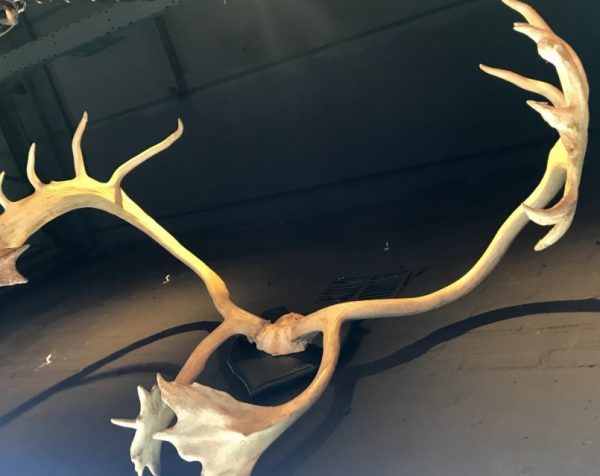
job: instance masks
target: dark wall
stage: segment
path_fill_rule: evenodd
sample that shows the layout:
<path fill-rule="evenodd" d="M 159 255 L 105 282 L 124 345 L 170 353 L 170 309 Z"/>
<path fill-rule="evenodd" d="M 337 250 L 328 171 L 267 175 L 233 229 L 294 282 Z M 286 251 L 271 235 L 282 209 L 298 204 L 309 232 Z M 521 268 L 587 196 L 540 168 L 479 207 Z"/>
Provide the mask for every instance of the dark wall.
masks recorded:
<path fill-rule="evenodd" d="M 180 95 L 154 18 L 144 21 L 81 48 L 25 75 L 30 87 L 18 94 L 19 77 L 11 82 L 13 104 L 28 138 L 39 143 L 40 174 L 48 180 L 69 171 L 70 135 L 84 108 L 92 117 L 84 143 L 90 173 L 104 179 L 124 160 L 170 133 L 181 116 L 187 131 L 177 144 L 136 171 L 124 184 L 128 194 L 176 232 L 202 227 L 259 225 L 404 198 L 407 193 L 417 195 L 435 184 L 461 180 L 481 181 L 513 169 L 516 175 L 524 167 L 542 169 L 555 134 L 523 101 L 533 96 L 478 71 L 480 61 L 527 75 L 556 83 L 554 71 L 538 57 L 532 41 L 510 30 L 512 22 L 521 19 L 499 1 L 469 1 L 261 0 L 187 1 L 164 16 L 189 91 Z M 558 32 L 574 45 L 588 69 L 593 91 L 599 65 L 595 47 L 600 6 L 588 0 L 532 2 Z M 94 5 L 74 5 L 52 10 L 32 6 L 29 13 L 34 34 L 41 37 L 79 16 L 93 15 Z M 97 212 L 83 215 L 90 231 L 104 234 L 103 241 L 127 239 L 137 235 L 120 230 L 118 222 Z M 70 218 L 61 221 L 61 237 L 83 236 L 83 227 Z M 56 83 L 52 92 L 48 78 Z"/>

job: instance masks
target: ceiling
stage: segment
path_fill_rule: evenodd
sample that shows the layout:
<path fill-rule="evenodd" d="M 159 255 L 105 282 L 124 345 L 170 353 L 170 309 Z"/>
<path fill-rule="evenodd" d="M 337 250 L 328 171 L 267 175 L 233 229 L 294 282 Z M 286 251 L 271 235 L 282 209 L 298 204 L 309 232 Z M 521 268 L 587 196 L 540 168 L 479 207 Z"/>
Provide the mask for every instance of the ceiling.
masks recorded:
<path fill-rule="evenodd" d="M 542 168 L 555 133 L 523 104 L 531 96 L 481 73 L 476 65 L 483 62 L 556 83 L 554 71 L 536 55 L 534 44 L 509 28 L 519 17 L 497 0 L 171 0 L 147 2 L 89 2 L 29 4 L 20 24 L 0 41 L 2 89 L 0 97 L 0 166 L 8 173 L 7 194 L 18 197 L 31 191 L 23 176 L 28 143 L 38 143 L 38 172 L 43 180 L 59 180 L 72 175 L 70 138 L 84 109 L 90 112 L 90 123 L 84 141 L 88 170 L 97 179 L 106 179 L 119 164 L 172 132 L 181 116 L 187 131 L 177 144 L 136 171 L 123 185 L 131 197 L 174 231 L 215 227 L 251 227 L 413 196 L 444 181 L 483 180 L 503 170 L 519 171 L 524 165 Z M 531 2 L 583 57 L 593 88 L 599 64 L 596 43 L 600 4 L 586 0 L 539 0 Z M 97 213 L 80 213 L 64 218 L 48 230 L 56 241 L 85 241 L 102 234 L 107 242 L 132 238 L 116 219 Z"/>

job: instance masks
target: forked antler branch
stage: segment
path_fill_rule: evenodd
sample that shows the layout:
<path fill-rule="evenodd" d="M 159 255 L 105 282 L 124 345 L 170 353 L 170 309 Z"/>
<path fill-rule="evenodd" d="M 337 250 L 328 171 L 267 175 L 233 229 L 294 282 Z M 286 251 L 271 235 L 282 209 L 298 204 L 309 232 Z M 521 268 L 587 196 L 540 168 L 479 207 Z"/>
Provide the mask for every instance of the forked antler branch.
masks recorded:
<path fill-rule="evenodd" d="M 136 433 L 131 447 L 131 457 L 139 476 L 148 468 L 154 476 L 160 472 L 159 454 L 161 441 L 171 442 L 185 460 L 202 462 L 204 476 L 248 476 L 260 454 L 287 428 L 316 401 L 325 389 L 334 371 L 340 349 L 340 329 L 345 320 L 413 315 L 437 308 L 462 297 L 481 283 L 493 270 L 516 237 L 529 221 L 553 227 L 534 248 L 542 251 L 564 236 L 573 219 L 587 142 L 589 87 L 581 62 L 571 47 L 556 35 L 533 8 L 518 0 L 502 0 L 506 5 L 523 15 L 528 23 L 515 23 L 515 29 L 535 40 L 540 55 L 556 67 L 562 90 L 550 84 L 524 77 L 515 73 L 482 65 L 484 71 L 544 97 L 553 104 L 527 101 L 559 134 L 559 139 L 550 152 L 545 173 L 535 190 L 504 222 L 481 257 L 465 275 L 447 286 L 427 295 L 411 298 L 375 300 L 343 303 L 324 308 L 306 316 L 290 313 L 272 324 L 240 308 L 233 303 L 222 279 L 128 198 L 121 188 L 123 178 L 146 159 L 165 149 L 182 134 L 181 121 L 175 133 L 118 168 L 108 182 L 102 183 L 90 178 L 85 169 L 80 143 L 87 119 L 85 114 L 72 140 L 76 175 L 74 179 L 57 183 L 43 184 L 35 174 L 35 145 L 30 149 L 27 173 L 35 191 L 32 195 L 14 203 L 1 193 L 2 174 L 0 174 L 0 203 L 6 210 L 0 217 L 0 284 L 15 284 L 23 281 L 13 264 L 25 248 L 27 237 L 53 218 L 76 208 L 93 207 L 118 216 L 146 233 L 193 270 L 204 281 L 212 300 L 225 321 L 199 344 L 173 382 L 169 383 L 159 377 L 157 385 L 149 392 L 139 388 L 140 416 L 135 420 L 112 420 L 115 424 L 135 429 Z M 281 355 L 302 351 L 315 333 L 323 333 L 324 341 L 322 362 L 316 377 L 303 393 L 286 403 L 275 407 L 263 407 L 241 403 L 224 393 L 193 382 L 202 371 L 208 358 L 229 337 L 240 333 L 256 343 L 258 348 L 272 355 Z M 563 196 L 555 206 L 545 208 L 564 186 Z M 178 418 L 176 426 L 166 429 L 175 414 Z"/>
<path fill-rule="evenodd" d="M 430 294 L 413 298 L 363 301 L 343 303 L 319 310 L 300 323 L 294 331 L 294 335 L 317 330 L 322 326 L 321 321 L 333 319 L 342 320 L 413 315 L 438 308 L 463 296 L 479 285 L 491 272 L 506 252 L 513 241 L 529 221 L 554 227 L 536 245 L 537 252 L 550 246 L 563 236 L 572 222 L 577 203 L 578 190 L 587 144 L 589 117 L 588 102 L 589 88 L 584 70 L 578 57 L 571 47 L 553 32 L 543 19 L 532 7 L 518 0 L 502 0 L 505 4 L 523 15 L 529 23 L 515 23 L 515 30 L 525 32 L 537 40 L 539 54 L 556 66 L 563 91 L 547 83 L 527 78 L 512 72 L 481 65 L 483 71 L 508 81 L 526 90 L 542 95 L 554 103 L 554 107 L 533 101 L 526 102 L 539 111 L 543 111 L 542 117 L 559 132 L 559 138 L 550 152 L 545 172 L 539 184 L 527 199 L 504 222 L 481 257 L 467 273 L 453 283 Z M 556 205 L 548 209 L 544 208 L 564 186 L 564 195 Z"/>
<path fill-rule="evenodd" d="M 172 429 L 155 434 L 155 438 L 173 443 L 185 460 L 203 462 L 204 475 L 221 474 L 236 476 L 249 475 L 259 454 L 286 428 L 290 425 L 320 396 L 334 371 L 339 351 L 339 328 L 344 321 L 351 319 L 414 315 L 440 307 L 465 295 L 481 283 L 496 266 L 515 238 L 530 220 L 543 225 L 553 225 L 552 229 L 534 248 L 539 251 L 553 244 L 564 235 L 572 221 L 577 203 L 577 193 L 587 142 L 587 131 L 589 119 L 587 100 L 589 92 L 585 73 L 577 56 L 570 46 L 554 34 L 537 12 L 521 1 L 504 0 L 507 5 L 523 15 L 529 23 L 515 25 L 516 30 L 534 37 L 541 56 L 554 64 L 558 72 L 563 91 L 545 82 L 530 79 L 508 71 L 482 66 L 484 71 L 547 98 L 554 106 L 532 101 L 528 102 L 559 134 L 559 139 L 550 152 L 546 170 L 539 184 L 529 197 L 509 216 L 477 263 L 461 278 L 436 292 L 416 298 L 350 302 L 324 308 L 308 316 L 288 315 L 274 324 L 264 325 L 258 336 L 253 336 L 259 348 L 273 354 L 291 351 L 295 343 L 301 346 L 316 332 L 324 332 L 324 353 L 319 372 L 313 383 L 301 395 L 280 407 L 266 408 L 246 405 L 207 387 L 196 385 L 169 384 L 158 379 L 165 403 L 178 415 L 178 423 Z M 558 204 L 548 210 L 543 209 L 564 186 L 564 194 Z M 217 428 L 209 423 L 216 419 L 223 423 Z"/>
<path fill-rule="evenodd" d="M 529 218 L 537 224 L 554 227 L 536 246 L 536 250 L 544 249 L 558 241 L 567 231 L 574 217 L 578 198 L 578 191 L 584 158 L 586 153 L 589 115 L 588 105 L 589 87 L 585 71 L 579 58 L 570 45 L 554 33 L 548 25 L 533 8 L 517 0 L 502 0 L 505 4 L 523 15 L 527 23 L 516 22 L 513 29 L 531 38 L 536 43 L 540 56 L 555 66 L 561 83 L 562 91 L 547 83 L 526 78 L 511 72 L 481 65 L 481 68 L 487 73 L 508 81 L 524 89 L 541 95 L 548 99 L 553 105 L 536 101 L 527 101 L 528 105 L 538 112 L 547 123 L 558 131 L 560 139 L 551 153 L 551 160 L 556 168 L 562 169 L 566 175 L 563 197 L 557 204 L 547 210 L 525 203 L 524 207 Z"/>
<path fill-rule="evenodd" d="M 225 319 L 244 318 L 243 323 L 260 324 L 262 320 L 234 305 L 231 301 L 227 287 L 221 278 L 201 260 L 183 246 L 169 233 L 128 197 L 122 189 L 122 181 L 131 171 L 150 158 L 172 145 L 183 134 L 183 125 L 180 119 L 176 131 L 162 141 L 137 155 L 116 169 L 111 178 L 106 182 L 100 182 L 90 177 L 87 173 L 81 147 L 81 141 L 89 117 L 84 113 L 72 140 L 72 147 L 75 175 L 73 179 L 45 184 L 38 178 L 35 169 L 35 143 L 30 147 L 27 166 L 27 176 L 34 189 L 32 194 L 18 201 L 11 201 L 3 193 L 1 187 L 4 174 L 0 174 L 0 204 L 5 210 L 0 216 L 0 258 L 4 257 L 0 264 L 0 285 L 9 285 L 27 281 L 16 271 L 15 262 L 19 255 L 25 248 L 27 239 L 47 223 L 61 215 L 73 210 L 83 208 L 95 208 L 117 216 L 144 232 L 190 268 L 204 281 L 215 306 Z"/>

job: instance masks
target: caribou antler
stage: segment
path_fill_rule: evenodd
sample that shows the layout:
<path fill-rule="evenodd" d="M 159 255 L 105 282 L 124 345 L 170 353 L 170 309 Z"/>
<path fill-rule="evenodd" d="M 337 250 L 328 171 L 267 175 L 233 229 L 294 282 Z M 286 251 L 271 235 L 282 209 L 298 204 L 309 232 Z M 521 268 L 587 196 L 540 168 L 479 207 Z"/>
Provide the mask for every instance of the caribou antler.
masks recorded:
<path fill-rule="evenodd" d="M 514 23 L 514 29 L 530 38 L 536 43 L 540 56 L 555 66 L 563 91 L 545 82 L 529 79 L 512 72 L 481 65 L 482 70 L 489 74 L 510 82 L 524 89 L 541 95 L 548 99 L 553 105 L 536 101 L 527 101 L 528 105 L 538 112 L 547 123 L 558 131 L 560 139 L 552 150 L 550 160 L 554 167 L 563 170 L 566 175 L 563 198 L 551 208 L 546 209 L 525 203 L 524 208 L 529 218 L 537 224 L 553 227 L 543 239 L 538 242 L 535 249 L 542 250 L 552 245 L 562 237 L 571 225 L 575 213 L 578 197 L 578 191 L 584 158 L 586 153 L 589 115 L 588 105 L 589 87 L 581 61 L 570 45 L 554 33 L 545 21 L 532 7 L 518 0 L 502 0 L 506 5 L 523 15 L 528 23 Z"/>
<path fill-rule="evenodd" d="M 159 379 L 164 401 L 174 410 L 179 419 L 174 428 L 156 434 L 155 438 L 173 443 L 185 460 L 202 462 L 205 476 L 218 475 L 243 476 L 249 474 L 257 458 L 257 451 L 262 450 L 305 411 L 320 396 L 333 373 L 339 350 L 339 329 L 344 320 L 414 315 L 437 308 L 464 296 L 482 282 L 495 267 L 516 237 L 530 220 L 543 225 L 553 225 L 552 229 L 534 248 L 539 251 L 553 244 L 564 235 L 573 219 L 577 201 L 577 193 L 586 146 L 589 116 L 587 103 L 588 87 L 585 73 L 577 56 L 569 45 L 553 33 L 546 23 L 530 6 L 515 0 L 504 0 L 506 4 L 523 15 L 529 23 L 515 25 L 516 30 L 535 38 L 541 56 L 556 65 L 563 91 L 549 84 L 524 77 L 512 72 L 481 66 L 484 71 L 545 97 L 553 103 L 552 107 L 536 102 L 528 102 L 559 134 L 559 140 L 550 152 L 546 170 L 539 184 L 528 198 L 505 221 L 477 263 L 463 276 L 449 285 L 428 295 L 412 298 L 349 302 L 327 307 L 305 317 L 291 314 L 261 328 L 259 334 L 251 337 L 260 349 L 272 354 L 280 354 L 298 351 L 317 331 L 324 334 L 324 354 L 317 377 L 301 395 L 280 407 L 264 408 L 242 404 L 214 390 L 195 384 L 191 386 L 178 383 L 169 384 Z M 549 209 L 543 209 L 564 186 L 565 190 L 561 202 Z M 207 341 L 207 349 L 213 344 Z M 236 464 L 231 466 L 232 457 Z"/>
<path fill-rule="evenodd" d="M 371 300 L 338 304 L 317 311 L 289 331 L 293 338 L 317 331 L 329 320 L 343 320 L 414 315 L 438 308 L 463 296 L 479 285 L 492 271 L 506 252 L 515 238 L 530 220 L 543 225 L 554 225 L 548 234 L 536 244 L 535 249 L 539 251 L 551 246 L 563 236 L 572 222 L 577 203 L 578 188 L 587 144 L 589 116 L 588 103 L 589 88 L 584 70 L 580 60 L 572 48 L 554 33 L 542 18 L 532 7 L 518 0 L 502 0 L 505 4 L 523 15 L 529 23 L 515 23 L 515 29 L 536 39 L 540 55 L 555 65 L 564 91 L 547 83 L 527 78 L 512 72 L 481 65 L 483 71 L 508 81 L 526 90 L 542 95 L 556 105 L 552 107 L 530 100 L 527 104 L 542 112 L 542 117 L 559 132 L 559 139 L 550 151 L 545 172 L 539 184 L 525 201 L 504 222 L 481 257 L 467 273 L 453 283 L 432 293 L 415 298 Z M 543 209 L 564 186 L 565 191 L 561 200 L 553 208 Z"/>
<path fill-rule="evenodd" d="M 34 189 L 32 194 L 18 201 L 11 201 L 1 191 L 3 174 L 0 174 L 0 202 L 5 211 L 0 215 L 0 285 L 10 285 L 27 281 L 16 271 L 15 261 L 25 248 L 27 238 L 53 219 L 75 209 L 86 208 L 95 208 L 117 216 L 144 232 L 196 273 L 204 282 L 215 306 L 224 319 L 236 320 L 241 330 L 250 334 L 257 333 L 266 321 L 238 307 L 231 301 L 228 289 L 220 276 L 186 248 L 128 197 L 121 187 L 123 179 L 140 164 L 172 145 L 183 134 L 183 122 L 179 120 L 177 130 L 162 141 L 137 155 L 118 167 L 107 182 L 100 182 L 90 177 L 87 173 L 81 147 L 81 141 L 89 117 L 84 113 L 72 140 L 75 175 L 73 179 L 45 184 L 39 179 L 35 171 L 35 143 L 30 147 L 27 166 L 27 176 Z"/>
<path fill-rule="evenodd" d="M 543 225 L 553 225 L 552 230 L 534 247 L 538 251 L 549 247 L 564 235 L 573 219 L 577 201 L 577 191 L 587 144 L 588 112 L 588 86 L 584 70 L 578 57 L 569 45 L 553 33 L 541 17 L 529 6 L 517 0 L 504 0 L 506 4 L 523 15 L 529 23 L 516 25 L 515 29 L 535 38 L 541 56 L 554 64 L 558 72 L 563 91 L 549 84 L 526 78 L 511 72 L 482 66 L 483 70 L 547 98 L 553 103 L 553 107 L 535 102 L 528 102 L 553 127 L 559 132 L 559 140 L 550 152 L 546 170 L 539 184 L 528 198 L 505 221 L 480 259 L 466 274 L 446 287 L 425 296 L 403 299 L 375 300 L 344 303 L 324 308 L 304 318 L 287 316 L 272 325 L 264 326 L 256 340 L 259 348 L 274 350 L 272 342 L 303 342 L 317 331 L 325 334 L 324 354 L 319 373 L 312 384 L 300 396 L 286 404 L 285 418 L 275 407 L 266 411 L 272 421 L 272 429 L 288 426 L 319 397 L 333 372 L 339 347 L 331 338 L 345 320 L 413 315 L 437 308 L 464 296 L 482 282 L 495 267 L 518 234 L 530 220 Z M 212 417 L 188 411 L 195 405 L 201 407 L 206 404 L 206 391 L 198 392 L 176 385 L 171 386 L 161 383 L 161 387 L 167 389 L 166 402 L 176 410 L 182 407 L 183 428 L 189 428 L 190 418 L 199 435 L 205 435 Z M 187 460 L 204 462 L 208 469 L 207 475 L 213 474 L 213 469 L 221 461 L 221 468 L 227 468 L 223 458 L 208 453 L 201 448 L 202 436 L 193 446 L 177 425 L 170 432 L 158 434 L 158 438 L 172 442 Z M 255 457 L 254 452 L 243 468 L 216 473 L 234 476 L 249 474 Z M 230 419 L 230 410 L 215 411 L 222 419 L 226 428 L 233 430 L 237 423 Z M 564 196 L 558 204 L 548 210 L 543 209 L 564 186 Z M 256 430 L 257 434 L 265 435 L 267 425 L 263 424 Z M 260 419 L 265 410 L 256 413 L 256 418 Z M 226 442 L 219 440 L 221 444 L 233 450 Z"/>
<path fill-rule="evenodd" d="M 146 233 L 190 268 L 203 280 L 212 299 L 224 322 L 198 345 L 173 382 L 167 382 L 160 378 L 150 393 L 139 388 L 140 414 L 136 420 L 115 419 L 112 423 L 137 430 L 129 453 L 139 476 L 147 468 L 156 476 L 160 469 L 160 441 L 169 441 L 185 460 L 202 462 L 205 476 L 248 476 L 260 454 L 287 428 L 319 398 L 333 374 L 340 350 L 340 329 L 345 320 L 413 315 L 437 308 L 462 297 L 481 283 L 493 270 L 516 237 L 529 221 L 553 227 L 536 246 L 536 250 L 545 249 L 561 238 L 572 222 L 577 202 L 577 193 L 587 144 L 588 112 L 588 84 L 581 62 L 571 47 L 556 35 L 533 8 L 518 0 L 502 0 L 511 8 L 522 14 L 528 22 L 515 24 L 515 29 L 533 39 L 541 56 L 556 66 L 562 89 L 515 73 L 481 65 L 484 71 L 547 98 L 553 105 L 532 101 L 527 102 L 559 133 L 559 139 L 549 154 L 546 170 L 539 184 L 527 199 L 504 222 L 483 254 L 471 269 L 458 280 L 430 294 L 412 298 L 374 300 L 342 303 L 324 308 L 306 316 L 290 313 L 272 324 L 240 308 L 233 303 L 223 280 L 127 197 L 120 187 L 123 177 L 146 159 L 165 149 L 181 135 L 182 125 L 171 136 L 119 167 L 108 182 L 102 183 L 90 178 L 85 169 L 80 144 L 87 119 L 85 114 L 72 140 L 76 175 L 74 179 L 45 185 L 35 175 L 35 145 L 30 150 L 27 174 L 35 190 L 32 195 L 13 203 L 0 192 L 0 203 L 6 210 L 0 217 L 0 284 L 15 284 L 24 280 L 16 271 L 15 261 L 26 246 L 26 238 L 53 218 L 76 208 L 93 207 L 118 216 Z M 202 371 L 207 360 L 226 339 L 237 334 L 245 335 L 262 350 L 272 355 L 282 355 L 302 351 L 315 333 L 322 333 L 324 338 L 322 363 L 314 380 L 299 396 L 279 406 L 263 407 L 241 403 L 226 394 L 193 382 Z M 545 208 L 564 186 L 563 197 L 554 207 Z M 179 420 L 174 427 L 166 429 L 175 414 Z"/>
<path fill-rule="evenodd" d="M 0 189 L 0 204 L 5 210 L 0 216 L 0 248 L 18 248 L 24 245 L 27 238 L 50 221 L 67 212 L 81 208 L 97 208 L 118 216 L 149 233 L 154 230 L 144 228 L 143 218 L 135 219 L 136 207 L 129 209 L 133 202 L 123 203 L 123 193 L 120 187 L 121 182 L 124 176 L 143 161 L 167 148 L 180 137 L 183 131 L 183 124 L 179 120 L 177 130 L 161 142 L 135 157 L 117 169 L 110 180 L 105 183 L 94 180 L 87 174 L 81 148 L 81 140 L 89 117 L 84 113 L 72 140 L 72 150 L 74 162 L 75 175 L 73 179 L 45 184 L 38 177 L 35 170 L 36 154 L 36 144 L 32 144 L 29 150 L 26 172 L 29 180 L 34 189 L 34 193 L 18 201 L 10 201 Z M 0 176 L 0 186 L 1 188 L 4 172 Z"/>

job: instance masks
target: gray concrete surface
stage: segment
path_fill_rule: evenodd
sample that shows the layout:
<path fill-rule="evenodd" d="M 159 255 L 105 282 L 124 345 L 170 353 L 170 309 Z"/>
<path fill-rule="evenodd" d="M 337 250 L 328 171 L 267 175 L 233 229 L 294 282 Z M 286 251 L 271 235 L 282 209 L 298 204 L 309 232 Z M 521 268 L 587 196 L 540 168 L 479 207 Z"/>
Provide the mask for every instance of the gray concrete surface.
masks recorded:
<path fill-rule="evenodd" d="M 265 453 L 257 468 L 256 475 L 509 476 L 594 476 L 600 464 L 600 300 L 600 230 L 594 186 L 599 175 L 592 170 L 586 175 L 580 207 L 573 229 L 561 243 L 538 255 L 531 250 L 542 230 L 529 226 L 491 277 L 471 295 L 442 309 L 416 317 L 365 322 L 360 328 L 360 344 L 339 370 L 322 400 Z M 134 474 L 128 459 L 129 431 L 109 425 L 109 417 L 132 417 L 137 414 L 136 384 L 151 385 L 157 371 L 170 378 L 217 318 L 201 283 L 186 269 L 146 240 L 128 248 L 93 251 L 34 279 L 29 285 L 0 292 L 0 475 L 97 476 Z M 477 257 L 501 221 L 526 193 L 534 178 L 524 177 L 511 183 L 483 184 L 459 187 L 405 202 L 333 215 L 326 220 L 288 223 L 261 230 L 183 236 L 183 241 L 209 261 L 229 284 L 235 301 L 255 312 L 281 305 L 301 312 L 309 308 L 326 285 L 336 277 L 393 272 L 401 265 L 417 271 L 404 291 L 407 296 L 430 291 L 458 277 Z M 164 475 L 197 475 L 200 466 L 181 462 L 170 445 L 163 448 Z M 235 393 L 235 387 L 216 357 L 200 380 Z M 406 222 L 397 218 L 400 208 L 408 214 Z M 52 363 L 42 366 L 51 353 Z"/>

